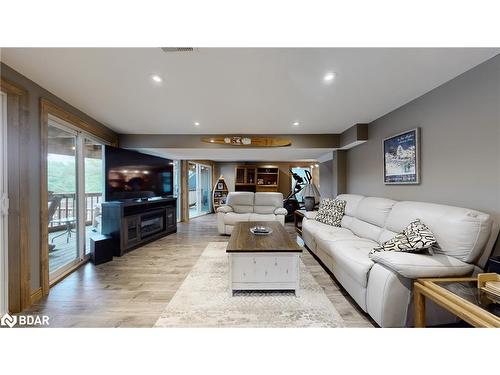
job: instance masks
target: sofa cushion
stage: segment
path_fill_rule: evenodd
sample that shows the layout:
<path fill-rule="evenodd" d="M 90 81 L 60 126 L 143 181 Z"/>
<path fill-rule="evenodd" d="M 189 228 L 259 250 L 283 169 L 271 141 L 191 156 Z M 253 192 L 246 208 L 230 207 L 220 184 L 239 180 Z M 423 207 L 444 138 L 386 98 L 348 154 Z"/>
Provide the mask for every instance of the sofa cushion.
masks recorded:
<path fill-rule="evenodd" d="M 354 234 L 349 230 L 345 228 L 331 227 L 337 229 L 333 231 L 322 231 L 316 234 L 315 235 L 315 241 L 318 247 L 322 249 L 327 249 L 330 245 L 331 242 L 350 240 L 358 240 L 356 239 L 363 240 Z"/>
<path fill-rule="evenodd" d="M 269 214 L 274 213 L 274 210 L 279 207 L 283 207 L 283 194 L 276 192 L 257 192 L 254 196 L 254 212 L 261 214 Z"/>
<path fill-rule="evenodd" d="M 235 213 L 254 213 L 254 194 L 256 193 L 250 192 L 229 192 L 227 199 L 227 205 L 231 206 Z"/>
<path fill-rule="evenodd" d="M 378 240 L 379 244 L 382 244 L 387 241 L 398 235 L 398 233 L 385 229 L 383 229 Z"/>
<path fill-rule="evenodd" d="M 433 234 L 427 226 L 419 220 L 415 220 L 406 227 L 403 232 L 398 234 L 381 245 L 373 249 L 372 252 L 385 251 L 419 252 L 425 249 L 430 249 L 437 242 Z"/>
<path fill-rule="evenodd" d="M 356 212 L 354 216 L 359 219 L 379 227 L 384 227 L 387 218 L 390 212 L 396 201 L 390 199 L 373 197 L 366 197 L 360 201 L 357 207 Z"/>
<path fill-rule="evenodd" d="M 229 213 L 224 214 L 224 224 L 227 225 L 234 225 L 238 222 L 245 222 L 250 220 L 250 213 L 245 213 L 241 214 L 233 212 L 229 212 Z"/>
<path fill-rule="evenodd" d="M 396 203 L 393 207 L 387 219 L 386 226 L 387 229 L 395 232 L 401 232 L 406 224 L 417 218 L 421 219 L 429 228 L 434 234 L 439 245 L 440 249 L 434 249 L 435 254 L 440 253 L 455 257 L 465 262 L 471 263 L 478 259 L 488 239 L 491 229 L 492 223 L 490 215 L 470 209 L 422 202 L 415 202 L 406 201 Z"/>
<path fill-rule="evenodd" d="M 249 217 L 249 221 L 275 221 L 277 220 L 277 216 L 274 214 L 263 214 L 251 213 Z"/>
<path fill-rule="evenodd" d="M 375 262 L 383 265 L 393 270 L 402 276 L 410 279 L 414 279 L 428 277 L 449 277 L 462 276 L 471 274 L 474 269 L 473 265 L 461 261 L 453 257 L 442 254 L 431 255 L 427 255 L 415 253 L 399 252 L 376 252 L 370 255 L 370 259 Z"/>
<path fill-rule="evenodd" d="M 382 228 L 378 226 L 369 223 L 361 220 L 357 218 L 353 218 L 351 223 L 350 228 L 355 234 L 363 238 L 370 239 L 377 242 L 382 232 Z"/>
<path fill-rule="evenodd" d="M 355 215 L 359 202 L 365 197 L 361 195 L 349 194 L 341 194 L 336 197 L 337 199 L 346 201 L 345 214 L 345 215 L 350 216 L 355 216 Z"/>
<path fill-rule="evenodd" d="M 372 248 L 378 244 L 370 240 L 353 238 L 353 239 L 342 240 L 330 242 L 324 250 L 330 254 L 337 268 L 341 269 L 363 287 L 367 287 L 369 272 L 374 263 L 369 257 L 368 255 Z"/>
<path fill-rule="evenodd" d="M 318 212 L 315 219 L 319 222 L 333 226 L 340 227 L 341 221 L 344 214 L 345 206 L 347 202 L 342 200 L 336 199 L 331 199 L 327 198 L 321 200 Z"/>

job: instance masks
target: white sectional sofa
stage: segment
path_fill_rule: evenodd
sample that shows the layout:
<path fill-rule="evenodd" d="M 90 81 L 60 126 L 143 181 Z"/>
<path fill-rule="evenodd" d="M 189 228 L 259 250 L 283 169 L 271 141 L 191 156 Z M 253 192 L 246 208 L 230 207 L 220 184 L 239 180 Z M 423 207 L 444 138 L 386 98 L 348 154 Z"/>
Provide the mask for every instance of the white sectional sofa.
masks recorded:
<path fill-rule="evenodd" d="M 490 215 L 469 209 L 421 202 L 402 201 L 398 202 L 390 199 L 344 194 L 337 197 L 347 202 L 344 216 L 340 227 L 334 227 L 313 220 L 316 213 L 307 213 L 303 221 L 303 239 L 307 247 L 320 259 L 363 310 L 369 314 L 381 327 L 396 327 L 413 326 L 412 289 L 413 280 L 424 277 L 449 277 L 469 275 L 479 272 L 484 266 L 492 250 L 499 231 L 498 224 L 493 222 Z M 396 252 L 381 252 L 370 255 L 370 250 L 401 232 L 413 219 L 419 219 L 429 227 L 434 234 L 440 247 L 433 255 Z M 451 323 L 456 319 L 431 303 L 427 303 L 426 316 L 428 325 Z"/>
<path fill-rule="evenodd" d="M 217 216 L 218 230 L 220 234 L 231 234 L 235 223 L 245 221 L 278 221 L 283 225 L 287 211 L 283 206 L 283 197 L 282 193 L 272 192 L 230 192 L 228 195 L 226 205 L 222 206 L 217 209 Z"/>

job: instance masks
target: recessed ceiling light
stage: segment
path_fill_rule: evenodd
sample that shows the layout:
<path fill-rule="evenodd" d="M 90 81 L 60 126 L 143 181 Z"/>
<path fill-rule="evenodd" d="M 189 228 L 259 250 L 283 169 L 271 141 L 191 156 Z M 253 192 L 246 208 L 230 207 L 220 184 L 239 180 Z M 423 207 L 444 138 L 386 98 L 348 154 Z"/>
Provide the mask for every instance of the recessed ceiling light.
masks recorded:
<path fill-rule="evenodd" d="M 298 126 L 301 124 L 297 121 L 293 123 L 293 126 Z"/>
<path fill-rule="evenodd" d="M 325 82 L 329 82 L 333 81 L 336 75 L 334 72 L 329 72 L 325 74 L 324 78 L 323 78 Z"/>
<path fill-rule="evenodd" d="M 162 77 L 158 76 L 160 75 L 153 74 L 152 76 L 151 74 L 151 78 L 154 82 L 158 83 L 161 83 L 163 81 Z"/>
<path fill-rule="evenodd" d="M 319 167 L 319 164 L 315 164 L 315 167 Z"/>
<path fill-rule="evenodd" d="M 200 126 L 200 123 L 198 122 L 194 122 L 194 126 Z"/>

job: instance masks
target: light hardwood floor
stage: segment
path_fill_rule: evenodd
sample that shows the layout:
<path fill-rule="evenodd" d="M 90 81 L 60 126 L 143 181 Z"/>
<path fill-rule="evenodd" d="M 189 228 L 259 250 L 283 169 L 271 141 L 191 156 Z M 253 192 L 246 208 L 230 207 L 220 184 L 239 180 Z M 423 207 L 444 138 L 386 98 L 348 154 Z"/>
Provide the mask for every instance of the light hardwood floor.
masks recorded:
<path fill-rule="evenodd" d="M 50 316 L 50 327 L 152 327 L 209 242 L 227 242 L 229 237 L 217 234 L 215 215 L 206 215 L 178 225 L 178 232 L 133 251 L 108 263 L 96 266 L 89 263 L 79 269 L 52 288 L 48 297 L 41 300 L 22 314 L 45 314 Z M 301 259 L 321 286 L 349 327 L 373 327 L 374 323 L 355 303 L 308 251 L 304 251 Z M 292 223 L 285 226 L 293 239 L 297 238 Z"/>

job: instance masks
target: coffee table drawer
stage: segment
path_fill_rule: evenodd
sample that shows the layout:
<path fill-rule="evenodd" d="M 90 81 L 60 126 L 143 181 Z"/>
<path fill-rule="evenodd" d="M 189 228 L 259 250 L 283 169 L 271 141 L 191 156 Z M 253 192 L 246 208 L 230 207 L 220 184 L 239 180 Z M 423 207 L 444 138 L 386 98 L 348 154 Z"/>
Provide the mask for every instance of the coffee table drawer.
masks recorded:
<path fill-rule="evenodd" d="M 265 254 L 253 254 L 249 255 L 245 254 L 231 255 L 231 278 L 233 282 L 257 282 L 261 283 L 282 282 L 291 282 L 297 279 L 299 257 L 296 253 L 288 254 L 281 254 L 277 255 L 264 253 Z"/>

